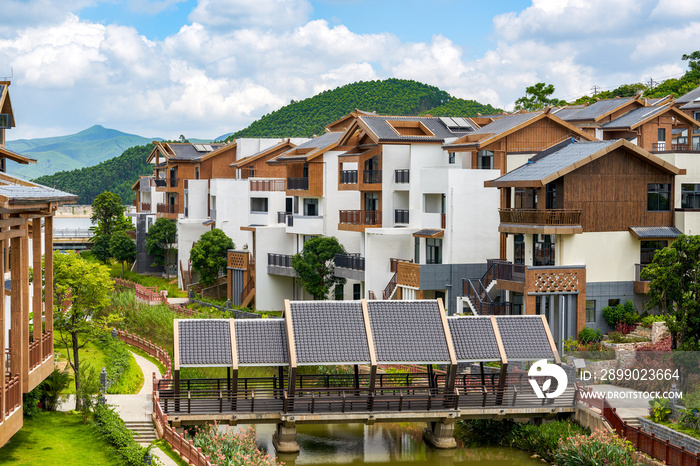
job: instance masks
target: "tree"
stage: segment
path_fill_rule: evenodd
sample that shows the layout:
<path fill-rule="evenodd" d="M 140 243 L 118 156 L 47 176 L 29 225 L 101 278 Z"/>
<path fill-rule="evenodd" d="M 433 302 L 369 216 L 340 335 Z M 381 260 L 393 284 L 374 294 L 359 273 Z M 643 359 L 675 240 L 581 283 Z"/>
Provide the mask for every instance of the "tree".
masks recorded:
<path fill-rule="evenodd" d="M 227 250 L 236 248 L 234 242 L 220 229 L 215 228 L 203 234 L 191 250 L 190 259 L 193 269 L 199 273 L 201 284 L 207 286 L 213 285 L 221 274 L 225 272 L 227 264 Z"/>
<path fill-rule="evenodd" d="M 101 235 L 94 237 L 92 246 L 90 250 L 95 257 L 102 262 L 105 263 L 108 261 L 111 256 L 110 249 L 110 237 L 106 235 Z"/>
<path fill-rule="evenodd" d="M 97 225 L 95 228 L 95 236 L 104 235 L 109 236 L 114 232 L 120 230 L 126 230 L 133 226 L 131 222 L 125 217 L 124 212 L 125 208 L 119 195 L 111 192 L 104 192 L 96 197 L 92 205 L 93 213 L 90 220 Z"/>
<path fill-rule="evenodd" d="M 136 245 L 133 239 L 128 234 L 126 231 L 121 230 L 112 234 L 109 244 L 109 252 L 112 257 L 121 263 L 121 278 L 123 278 L 124 266 L 124 262 L 127 261 L 131 262 L 135 259 L 137 251 Z"/>
<path fill-rule="evenodd" d="M 552 84 L 547 85 L 546 83 L 541 82 L 526 88 L 526 95 L 516 100 L 515 110 L 525 109 L 523 110 L 533 111 L 542 109 L 548 106 L 559 105 L 564 105 L 567 103 L 562 100 L 550 98 L 551 95 L 556 91 Z"/>
<path fill-rule="evenodd" d="M 698 281 L 700 273 L 700 236 L 691 236 L 681 235 L 670 246 L 656 252 L 653 261 L 642 272 L 642 278 L 650 281 L 648 295 L 649 299 L 648 308 L 658 307 L 662 313 L 668 315 L 667 323 L 672 339 L 672 349 L 700 350 L 700 285 Z"/>
<path fill-rule="evenodd" d="M 296 272 L 304 290 L 313 296 L 315 300 L 327 299 L 330 291 L 339 285 L 344 285 L 347 279 L 334 276 L 334 261 L 335 255 L 345 253 L 345 250 L 335 237 L 316 237 L 305 242 L 302 252 L 293 256 L 291 260 L 292 266 Z"/>
<path fill-rule="evenodd" d="M 54 251 L 54 301 L 57 308 L 54 312 L 54 327 L 58 332 L 60 341 L 65 345 L 69 363 L 74 372 L 76 393 L 81 393 L 81 380 L 80 351 L 91 339 L 99 329 L 97 320 L 92 317 L 109 304 L 114 285 L 110 277 L 108 267 L 98 263 L 85 261 L 80 255 L 73 253 L 62 254 Z M 76 411 L 81 409 L 81 397 L 77 396 L 76 401 Z M 63 309 L 65 303 L 71 303 L 67 308 Z"/>
<path fill-rule="evenodd" d="M 165 218 L 161 217 L 151 226 L 146 236 L 146 249 L 148 253 L 153 256 L 157 265 L 165 266 L 167 278 L 169 279 L 170 256 L 171 252 L 177 250 L 171 246 L 176 240 L 177 228 L 174 222 Z"/>

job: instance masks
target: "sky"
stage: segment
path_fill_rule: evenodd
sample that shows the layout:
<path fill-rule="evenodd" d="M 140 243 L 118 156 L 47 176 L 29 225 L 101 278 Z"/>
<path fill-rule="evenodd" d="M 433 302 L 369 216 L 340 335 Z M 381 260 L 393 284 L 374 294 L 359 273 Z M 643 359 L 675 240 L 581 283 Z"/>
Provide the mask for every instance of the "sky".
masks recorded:
<path fill-rule="evenodd" d="M 211 138 L 243 128 L 255 120 L 291 102 L 356 81 L 395 78 L 410 79 L 436 86 L 453 95 L 510 110 L 527 87 L 541 81 L 555 85 L 557 98 L 571 100 L 597 89 L 612 89 L 626 83 L 657 81 L 682 75 L 687 66 L 680 56 L 700 48 L 700 2 L 693 0 L 423 0 L 2 0 L 0 7 L 0 78 L 12 75 L 10 91 L 17 126 L 6 133 L 9 140 L 72 134 L 96 124 L 147 137 L 177 138 L 181 134 L 194 138 Z"/>

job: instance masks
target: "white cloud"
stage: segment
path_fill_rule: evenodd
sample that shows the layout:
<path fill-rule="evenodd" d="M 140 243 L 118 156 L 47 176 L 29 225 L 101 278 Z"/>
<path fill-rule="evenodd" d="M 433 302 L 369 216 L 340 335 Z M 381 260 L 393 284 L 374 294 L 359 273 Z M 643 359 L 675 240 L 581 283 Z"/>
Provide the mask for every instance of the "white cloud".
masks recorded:
<path fill-rule="evenodd" d="M 191 21 L 214 27 L 235 28 L 263 28 L 278 29 L 298 26 L 306 22 L 312 10 L 311 6 L 307 0 L 199 0 L 198 4 L 189 17 Z"/>
<path fill-rule="evenodd" d="M 94 4 L 96 0 L 64 0 L 60 1 L 50 0 L 2 0 L 2 18 L 0 21 L 0 37 L 7 37 L 12 35 L 17 31 L 27 27 L 34 27 L 46 24 L 54 24 L 62 22 L 68 15 L 83 8 Z"/>

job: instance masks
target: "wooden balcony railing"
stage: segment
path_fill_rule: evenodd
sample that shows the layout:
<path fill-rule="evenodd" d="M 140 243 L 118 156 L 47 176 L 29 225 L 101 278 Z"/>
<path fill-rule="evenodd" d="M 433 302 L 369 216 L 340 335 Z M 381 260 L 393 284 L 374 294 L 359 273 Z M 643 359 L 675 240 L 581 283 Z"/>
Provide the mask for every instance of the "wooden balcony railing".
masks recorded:
<path fill-rule="evenodd" d="M 30 371 L 37 367 L 41 364 L 41 351 L 42 347 L 41 345 L 41 341 L 33 341 L 29 343 L 29 367 Z"/>
<path fill-rule="evenodd" d="M 53 344 L 52 331 L 43 332 L 41 340 L 42 348 L 42 353 L 45 359 L 49 357 L 49 356 L 53 354 Z"/>
<path fill-rule="evenodd" d="M 420 288 L 420 264 L 416 264 L 402 261 L 399 261 L 396 266 L 397 272 L 397 281 L 398 285 L 407 286 L 418 289 Z"/>
<path fill-rule="evenodd" d="M 441 213 L 441 227 L 443 230 L 446 229 L 446 215 L 445 213 Z"/>
<path fill-rule="evenodd" d="M 285 180 L 281 179 L 250 179 L 250 191 L 259 191 L 270 192 L 285 191 Z"/>
<path fill-rule="evenodd" d="M 15 374 L 7 378 L 5 382 L 5 416 L 7 416 L 22 404 L 22 396 L 20 388 L 20 383 L 19 374 Z"/>
<path fill-rule="evenodd" d="M 178 204 L 157 204 L 157 213 L 170 214 L 175 214 L 179 213 L 179 211 Z"/>
<path fill-rule="evenodd" d="M 381 226 L 382 221 L 381 216 L 381 211 L 346 210 L 339 210 L 339 223 L 343 224 L 360 225 Z"/>
<path fill-rule="evenodd" d="M 693 145 L 687 144 L 667 144 L 663 142 L 652 143 L 652 152 L 661 152 L 665 151 L 674 152 L 693 152 L 700 151 L 700 144 L 694 144 Z"/>
<path fill-rule="evenodd" d="M 309 177 L 297 177 L 295 178 L 287 178 L 287 189 L 292 190 L 309 190 Z"/>
<path fill-rule="evenodd" d="M 390 271 L 393 273 L 397 272 L 397 264 L 400 262 L 407 262 L 412 263 L 413 261 L 412 259 L 410 260 L 395 258 L 390 258 Z"/>
<path fill-rule="evenodd" d="M 513 224 L 540 225 L 580 225 L 582 210 L 558 209 L 541 210 L 537 209 L 499 209 L 500 219 L 500 223 Z"/>
<path fill-rule="evenodd" d="M 340 184 L 358 184 L 358 170 L 342 170 L 340 173 Z"/>
<path fill-rule="evenodd" d="M 149 202 L 142 202 L 141 204 L 140 211 L 143 212 L 150 212 L 151 210 L 151 203 Z"/>

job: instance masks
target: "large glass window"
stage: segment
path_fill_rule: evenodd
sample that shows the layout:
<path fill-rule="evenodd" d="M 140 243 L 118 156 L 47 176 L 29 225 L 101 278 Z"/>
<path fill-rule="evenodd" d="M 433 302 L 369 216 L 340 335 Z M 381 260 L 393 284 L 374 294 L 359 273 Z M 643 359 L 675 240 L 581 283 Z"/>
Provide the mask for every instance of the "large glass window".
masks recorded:
<path fill-rule="evenodd" d="M 546 185 L 546 209 L 556 209 L 556 197 L 557 193 L 556 190 L 556 186 L 553 182 Z"/>
<path fill-rule="evenodd" d="M 441 252 L 442 246 L 442 239 L 434 238 L 426 238 L 426 264 L 442 264 L 442 256 Z"/>
<path fill-rule="evenodd" d="M 700 209 L 700 184 L 681 184 L 681 208 L 686 209 Z"/>
<path fill-rule="evenodd" d="M 257 213 L 268 213 L 268 198 L 251 198 L 251 207 L 250 211 Z"/>
<path fill-rule="evenodd" d="M 523 264 L 525 263 L 525 243 L 523 234 L 516 234 L 514 238 L 514 263 Z"/>
<path fill-rule="evenodd" d="M 586 300 L 586 322 L 588 323 L 595 322 L 596 318 L 595 317 L 595 309 L 596 301 L 594 300 Z"/>
<path fill-rule="evenodd" d="M 665 248 L 668 244 L 668 242 L 664 240 L 659 240 L 655 241 L 641 241 L 640 264 L 648 264 L 652 262 L 656 251 Z"/>
<path fill-rule="evenodd" d="M 414 262 L 417 264 L 421 263 L 420 262 L 420 238 L 415 236 L 414 241 Z"/>
<path fill-rule="evenodd" d="M 455 164 L 456 159 L 455 152 L 448 152 L 448 163 L 451 164 Z"/>
<path fill-rule="evenodd" d="M 353 300 L 360 300 L 361 298 L 361 285 L 360 283 L 356 283 L 354 284 L 353 285 Z"/>
<path fill-rule="evenodd" d="M 314 198 L 304 198 L 304 216 L 318 216 L 318 199 Z"/>
<path fill-rule="evenodd" d="M 537 234 L 533 236 L 533 266 L 555 266 L 555 235 L 541 235 Z"/>
<path fill-rule="evenodd" d="M 671 194 L 670 184 L 654 183 L 648 184 L 647 203 L 647 211 L 670 211 L 670 192 Z"/>
<path fill-rule="evenodd" d="M 477 152 L 477 169 L 494 169 L 494 154 L 492 151 L 482 150 Z"/>

